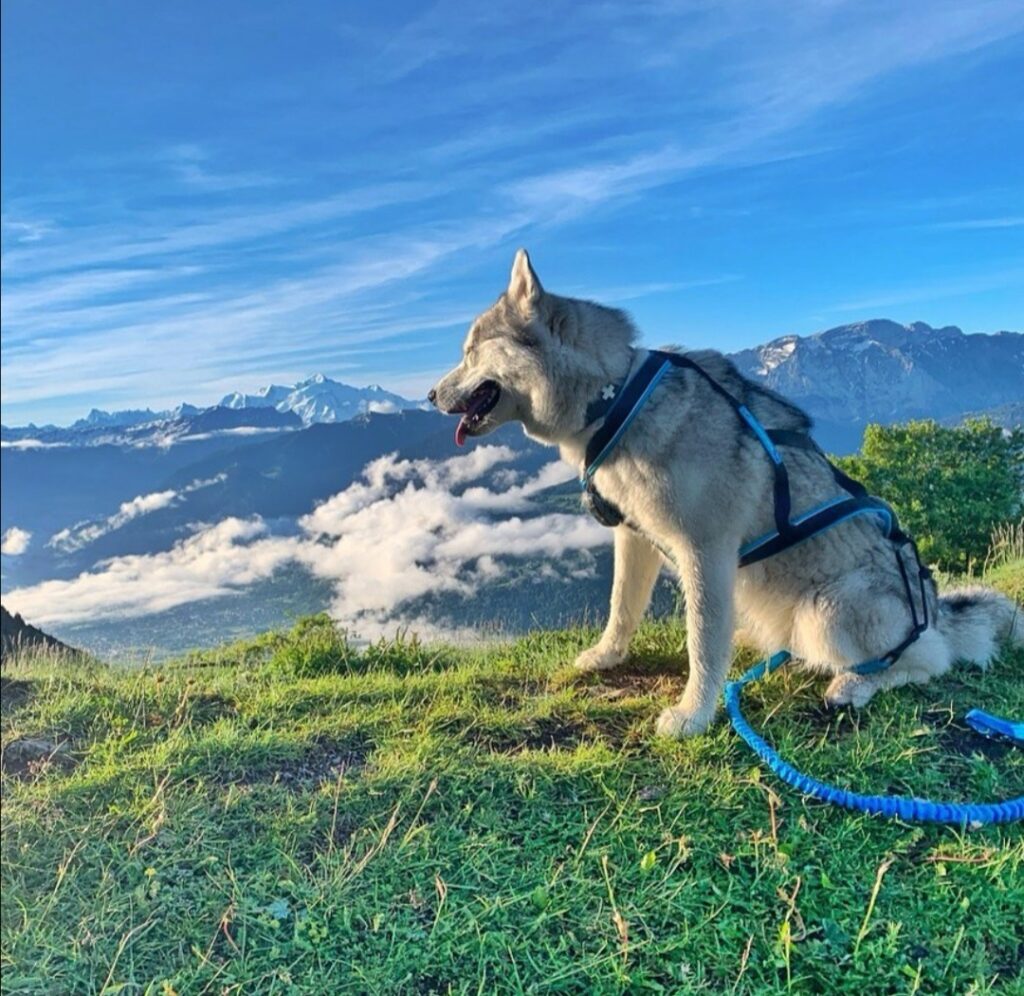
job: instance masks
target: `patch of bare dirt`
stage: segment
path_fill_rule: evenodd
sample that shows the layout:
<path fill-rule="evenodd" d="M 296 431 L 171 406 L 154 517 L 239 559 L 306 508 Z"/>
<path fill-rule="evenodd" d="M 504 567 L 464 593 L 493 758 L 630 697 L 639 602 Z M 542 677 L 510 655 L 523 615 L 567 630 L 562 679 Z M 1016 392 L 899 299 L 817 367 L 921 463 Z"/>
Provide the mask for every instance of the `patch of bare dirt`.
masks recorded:
<path fill-rule="evenodd" d="M 277 759 L 238 771 L 224 771 L 216 779 L 222 783 L 232 783 L 241 785 L 274 784 L 296 791 L 309 790 L 327 782 L 333 783 L 341 779 L 355 776 L 365 767 L 371 747 L 365 743 L 345 743 L 319 742 L 301 756 Z"/>
<path fill-rule="evenodd" d="M 592 697 L 613 700 L 620 698 L 637 697 L 675 698 L 682 694 L 686 680 L 686 673 L 678 661 L 638 661 L 629 660 L 618 667 L 597 673 L 598 682 L 584 687 L 580 691 Z"/>
<path fill-rule="evenodd" d="M 67 741 L 57 742 L 41 737 L 22 737 L 7 744 L 0 755 L 0 766 L 4 775 L 17 778 L 34 777 L 55 769 L 65 769 L 73 766 L 74 762 L 70 752 L 70 745 Z"/>
<path fill-rule="evenodd" d="M 986 737 L 966 727 L 949 724 L 936 732 L 936 744 L 941 751 L 947 754 L 962 757 L 969 757 L 979 754 L 989 760 L 998 760 L 1005 756 L 1012 746 L 1008 741 Z"/>
<path fill-rule="evenodd" d="M 571 751 L 584 744 L 603 742 L 617 749 L 624 749 L 643 739 L 635 728 L 637 715 L 634 710 L 625 709 L 618 711 L 611 707 L 605 715 L 583 717 L 546 717 L 535 719 L 515 729 L 474 726 L 467 728 L 462 735 L 463 739 L 491 753 L 502 754 L 516 754 L 532 750 Z"/>
<path fill-rule="evenodd" d="M 577 720 L 547 717 L 533 721 L 527 726 L 515 729 L 503 729 L 490 727 L 472 726 L 464 731 L 464 739 L 493 753 L 516 753 L 528 750 L 573 748 L 588 739 L 587 727 Z"/>

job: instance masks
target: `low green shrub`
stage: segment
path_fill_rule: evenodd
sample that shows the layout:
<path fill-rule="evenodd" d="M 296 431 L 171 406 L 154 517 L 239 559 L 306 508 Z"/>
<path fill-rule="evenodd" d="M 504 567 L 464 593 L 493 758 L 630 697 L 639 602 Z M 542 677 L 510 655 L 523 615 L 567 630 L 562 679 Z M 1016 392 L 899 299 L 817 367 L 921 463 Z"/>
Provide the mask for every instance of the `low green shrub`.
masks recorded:
<path fill-rule="evenodd" d="M 312 677 L 351 670 L 359 657 L 358 651 L 349 642 L 348 635 L 325 613 L 300 618 L 290 631 L 283 635 L 270 658 L 268 666 L 275 672 L 296 677 Z"/>

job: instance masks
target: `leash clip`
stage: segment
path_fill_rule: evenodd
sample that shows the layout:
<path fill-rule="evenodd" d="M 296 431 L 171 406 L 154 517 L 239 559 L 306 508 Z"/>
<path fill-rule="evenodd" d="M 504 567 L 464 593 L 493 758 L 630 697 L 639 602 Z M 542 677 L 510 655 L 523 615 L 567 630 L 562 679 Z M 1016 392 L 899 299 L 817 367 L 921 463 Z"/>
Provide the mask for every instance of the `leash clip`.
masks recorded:
<path fill-rule="evenodd" d="M 989 738 L 1005 738 L 1015 743 L 1024 745 L 1024 721 L 1013 721 L 993 715 L 978 709 L 971 709 L 964 717 L 965 723 L 979 734 Z"/>

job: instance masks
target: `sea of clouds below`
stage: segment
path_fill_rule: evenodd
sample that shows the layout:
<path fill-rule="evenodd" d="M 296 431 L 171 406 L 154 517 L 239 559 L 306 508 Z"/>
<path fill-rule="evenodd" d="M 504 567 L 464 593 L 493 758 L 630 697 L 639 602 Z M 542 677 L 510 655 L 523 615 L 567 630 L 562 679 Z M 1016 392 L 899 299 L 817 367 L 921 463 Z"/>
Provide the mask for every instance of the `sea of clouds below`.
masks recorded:
<path fill-rule="evenodd" d="M 394 633 L 396 626 L 412 628 L 423 636 L 465 637 L 464 633 L 409 612 L 419 598 L 444 593 L 471 600 L 480 587 L 501 577 L 515 558 L 539 560 L 545 576 L 579 574 L 579 558 L 610 542 L 610 533 L 587 516 L 560 512 L 538 514 L 530 499 L 545 489 L 565 481 L 570 474 L 564 465 L 550 462 L 528 479 L 510 466 L 518 455 L 505 446 L 484 446 L 445 460 L 400 460 L 392 453 L 366 465 L 361 478 L 299 519 L 296 535 L 274 535 L 263 518 L 229 518 L 202 525 L 165 552 L 121 556 L 100 562 L 73 579 L 47 581 L 8 592 L 4 602 L 39 626 L 71 625 L 143 617 L 190 603 L 239 594 L 287 565 L 296 564 L 332 584 L 331 616 L 366 638 Z M 138 496 L 93 531 L 106 530 L 167 504 L 171 495 Z M 90 532 L 83 537 L 58 534 L 58 542 L 89 541 Z"/>

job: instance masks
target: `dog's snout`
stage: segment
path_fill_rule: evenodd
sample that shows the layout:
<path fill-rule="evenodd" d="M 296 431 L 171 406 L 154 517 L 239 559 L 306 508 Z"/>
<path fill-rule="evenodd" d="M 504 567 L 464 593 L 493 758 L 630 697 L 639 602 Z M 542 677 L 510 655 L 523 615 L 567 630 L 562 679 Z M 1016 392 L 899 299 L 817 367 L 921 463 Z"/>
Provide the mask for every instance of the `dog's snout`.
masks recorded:
<path fill-rule="evenodd" d="M 437 394 L 436 389 L 433 388 L 429 390 L 427 396 L 427 400 L 431 403 L 436 405 L 437 398 Z"/>

